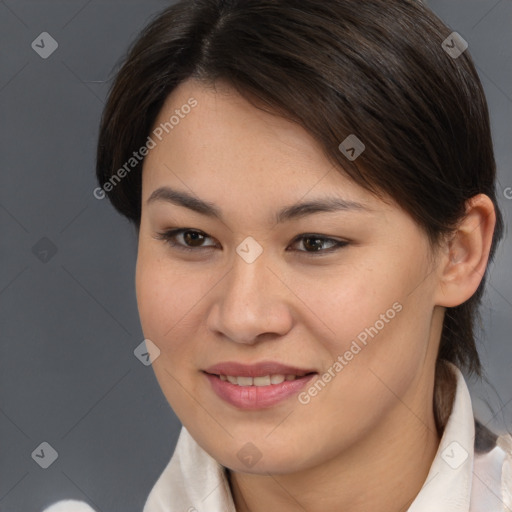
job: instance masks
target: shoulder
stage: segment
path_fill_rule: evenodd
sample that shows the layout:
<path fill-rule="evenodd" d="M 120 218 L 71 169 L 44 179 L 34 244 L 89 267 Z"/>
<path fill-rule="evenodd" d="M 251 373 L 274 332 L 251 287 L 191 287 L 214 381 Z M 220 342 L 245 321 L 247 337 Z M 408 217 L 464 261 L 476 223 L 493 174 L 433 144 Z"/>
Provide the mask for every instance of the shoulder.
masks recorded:
<path fill-rule="evenodd" d="M 497 442 L 497 447 L 501 449 L 504 453 L 504 459 L 502 469 L 502 477 L 501 481 L 502 485 L 502 493 L 505 510 L 512 510 L 512 435 L 506 434 L 498 437 Z"/>
<path fill-rule="evenodd" d="M 475 449 L 473 469 L 473 480 L 471 494 L 471 512 L 490 511 L 512 511 L 512 435 L 506 434 L 504 435 L 495 435 L 495 441 L 485 446 L 486 443 L 481 443 L 479 450 Z"/>
<path fill-rule="evenodd" d="M 72 500 L 63 500 L 65 501 L 60 501 L 43 510 L 42 512 L 96 512 L 89 505 L 84 502 L 80 501 Z"/>

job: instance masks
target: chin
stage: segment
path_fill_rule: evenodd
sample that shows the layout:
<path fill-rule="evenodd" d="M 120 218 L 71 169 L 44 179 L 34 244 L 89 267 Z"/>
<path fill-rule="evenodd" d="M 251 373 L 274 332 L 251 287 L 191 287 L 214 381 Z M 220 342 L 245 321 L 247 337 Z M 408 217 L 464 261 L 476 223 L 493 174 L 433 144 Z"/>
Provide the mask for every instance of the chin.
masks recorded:
<path fill-rule="evenodd" d="M 285 450 L 279 450 L 272 447 L 250 442 L 242 443 L 236 441 L 231 444 L 232 450 L 226 451 L 226 444 L 218 451 L 214 450 L 210 452 L 215 459 L 222 465 L 233 471 L 244 473 L 265 475 L 269 474 L 287 474 L 307 468 L 309 459 L 305 453 L 295 450 L 290 450 L 291 446 L 287 446 Z"/>

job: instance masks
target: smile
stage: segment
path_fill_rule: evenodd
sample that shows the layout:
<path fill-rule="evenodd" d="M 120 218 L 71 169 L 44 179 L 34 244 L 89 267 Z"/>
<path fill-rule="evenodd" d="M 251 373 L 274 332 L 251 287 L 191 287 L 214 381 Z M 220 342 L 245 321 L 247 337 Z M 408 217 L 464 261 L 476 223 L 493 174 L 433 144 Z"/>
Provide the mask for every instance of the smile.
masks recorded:
<path fill-rule="evenodd" d="M 298 394 L 317 374 L 316 372 L 306 374 L 301 376 L 292 374 L 273 374 L 254 377 L 246 376 L 233 376 L 212 374 L 203 372 L 210 385 L 210 389 L 224 402 L 241 410 L 253 410 L 273 407 Z"/>
<path fill-rule="evenodd" d="M 296 375 L 287 375 L 281 374 L 269 375 L 257 377 L 237 376 L 223 375 L 219 375 L 220 380 L 229 382 L 232 384 L 240 386 L 253 386 L 260 387 L 280 384 L 285 381 L 292 381 L 301 377 Z"/>

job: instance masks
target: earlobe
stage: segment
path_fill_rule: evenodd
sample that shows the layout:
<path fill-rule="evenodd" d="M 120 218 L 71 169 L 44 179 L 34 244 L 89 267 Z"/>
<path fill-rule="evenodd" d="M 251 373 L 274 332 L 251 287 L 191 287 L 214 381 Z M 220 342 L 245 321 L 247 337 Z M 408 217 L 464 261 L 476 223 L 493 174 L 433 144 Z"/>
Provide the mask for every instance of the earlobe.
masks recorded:
<path fill-rule="evenodd" d="M 440 274 L 437 298 L 436 304 L 445 307 L 455 307 L 469 299 L 476 291 L 486 270 L 496 219 L 494 206 L 490 198 L 484 194 L 479 194 L 469 199 L 466 203 L 466 211 L 465 215 L 446 244 L 444 252 L 440 262 Z"/>

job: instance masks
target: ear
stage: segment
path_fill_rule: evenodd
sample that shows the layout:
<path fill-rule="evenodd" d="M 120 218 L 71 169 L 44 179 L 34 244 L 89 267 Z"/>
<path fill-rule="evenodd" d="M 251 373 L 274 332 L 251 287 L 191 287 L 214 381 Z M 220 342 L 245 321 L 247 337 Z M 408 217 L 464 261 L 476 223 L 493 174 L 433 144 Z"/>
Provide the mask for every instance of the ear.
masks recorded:
<path fill-rule="evenodd" d="M 465 215 L 448 241 L 443 248 L 439 261 L 438 269 L 440 273 L 436 297 L 436 304 L 445 307 L 455 307 L 469 299 L 476 291 L 486 270 L 496 219 L 494 206 L 490 198 L 484 194 L 479 194 L 466 201 L 466 210 Z"/>

